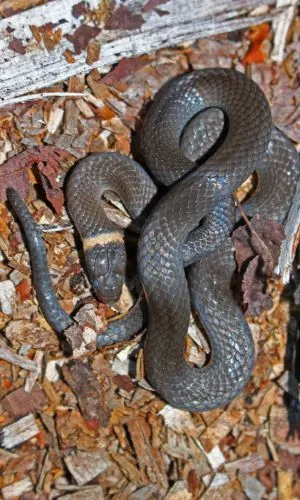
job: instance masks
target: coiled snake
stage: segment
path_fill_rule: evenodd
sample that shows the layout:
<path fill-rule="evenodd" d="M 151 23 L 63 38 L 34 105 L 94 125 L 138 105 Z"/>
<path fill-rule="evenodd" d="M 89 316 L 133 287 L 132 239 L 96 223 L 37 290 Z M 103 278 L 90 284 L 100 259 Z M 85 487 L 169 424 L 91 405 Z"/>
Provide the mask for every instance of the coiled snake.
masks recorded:
<path fill-rule="evenodd" d="M 229 69 L 208 69 L 193 72 L 172 80 L 159 91 L 145 119 L 141 143 L 143 156 L 151 173 L 159 183 L 171 187 L 152 209 L 144 224 L 139 242 L 138 268 L 147 301 L 149 318 L 144 351 L 144 360 L 147 379 L 163 398 L 175 407 L 196 411 L 208 410 L 226 404 L 238 394 L 248 381 L 253 367 L 254 351 L 251 333 L 240 309 L 233 298 L 230 285 L 235 266 L 234 253 L 229 235 L 234 225 L 235 210 L 232 201 L 232 193 L 256 170 L 259 178 L 258 190 L 245 209 L 251 215 L 258 212 L 283 222 L 288 211 L 299 174 L 298 155 L 291 144 L 280 131 L 273 127 L 269 105 L 262 91 L 252 80 L 240 73 Z M 66 199 L 69 212 L 83 241 L 87 273 L 98 298 L 113 303 L 120 295 L 126 263 L 122 231 L 108 220 L 100 203 L 101 197 L 106 190 L 116 192 L 133 218 L 138 219 L 156 195 L 157 188 L 147 173 L 135 161 L 114 153 L 93 154 L 80 161 L 72 171 L 67 183 Z M 52 289 L 39 230 L 28 214 L 21 199 L 13 189 L 8 189 L 8 198 L 24 227 L 31 255 L 35 285 L 40 305 L 46 317 L 55 330 L 61 332 L 74 321 L 60 308 Z M 210 361 L 202 368 L 192 367 L 185 359 L 185 339 L 190 313 L 191 299 L 209 338 L 211 350 Z M 119 336 L 113 329 L 97 339 L 99 346 L 129 336 L 125 327 Z M 218 148 L 210 148 L 217 138 Z"/>

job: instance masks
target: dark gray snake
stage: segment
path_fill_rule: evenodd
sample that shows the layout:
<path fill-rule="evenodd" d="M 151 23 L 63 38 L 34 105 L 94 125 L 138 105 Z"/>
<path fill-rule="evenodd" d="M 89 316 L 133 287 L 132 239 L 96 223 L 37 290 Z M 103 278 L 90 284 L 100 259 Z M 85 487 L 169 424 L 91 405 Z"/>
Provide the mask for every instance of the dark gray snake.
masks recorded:
<path fill-rule="evenodd" d="M 196 411 L 202 411 L 225 405 L 237 395 L 249 380 L 254 363 L 254 351 L 251 333 L 240 309 L 233 298 L 230 285 L 235 266 L 233 248 L 229 236 L 234 224 L 235 212 L 231 194 L 256 170 L 259 179 L 257 191 L 245 208 L 250 216 L 257 212 L 280 221 L 286 217 L 299 175 L 298 155 L 286 137 L 272 125 L 270 109 L 264 94 L 256 84 L 241 73 L 226 69 L 208 69 L 193 72 L 172 80 L 159 91 L 146 117 L 143 129 L 141 147 L 146 163 L 158 183 L 171 187 L 151 210 L 145 221 L 139 241 L 138 268 L 148 306 L 148 322 L 144 353 L 144 362 L 147 379 L 163 398 L 175 407 Z M 157 188 L 147 173 L 133 160 L 114 153 L 92 155 L 80 161 L 68 177 L 66 198 L 69 212 L 83 241 L 87 274 L 99 299 L 109 302 L 117 300 L 121 292 L 126 263 L 122 231 L 109 221 L 100 203 L 104 191 L 114 191 L 121 199 L 132 217 L 142 226 L 145 210 L 156 196 Z M 60 307 L 53 291 L 39 229 L 26 210 L 24 203 L 13 189 L 8 189 L 8 198 L 23 225 L 31 254 L 33 272 L 39 303 L 47 319 L 56 331 L 63 332 L 73 321 Z M 210 361 L 202 368 L 194 368 L 185 359 L 185 343 L 190 314 L 191 300 L 207 333 L 211 348 Z M 131 313 L 119 329 L 113 321 L 105 333 L 97 337 L 99 346 L 129 337 Z"/>

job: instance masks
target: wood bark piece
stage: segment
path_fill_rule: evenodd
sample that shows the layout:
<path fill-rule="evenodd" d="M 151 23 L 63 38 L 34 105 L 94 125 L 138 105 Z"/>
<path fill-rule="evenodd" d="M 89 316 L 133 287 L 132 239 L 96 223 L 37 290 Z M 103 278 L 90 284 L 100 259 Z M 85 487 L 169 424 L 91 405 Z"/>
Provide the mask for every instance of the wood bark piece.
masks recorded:
<path fill-rule="evenodd" d="M 296 250 L 299 242 L 300 214 L 300 182 L 298 182 L 296 190 L 286 223 L 285 224 L 285 230 L 286 238 L 283 242 L 281 247 L 281 251 L 279 259 L 278 265 L 274 271 L 281 276 L 284 284 L 287 284 L 289 281 Z"/>
<path fill-rule="evenodd" d="M 150 428 L 146 421 L 141 417 L 136 417 L 131 419 L 127 422 L 127 426 L 137 457 L 140 469 L 149 480 L 152 483 L 158 483 L 164 488 L 168 488 L 168 481 L 164 464 L 161 455 L 157 449 L 152 448 L 149 438 Z"/>
<path fill-rule="evenodd" d="M 12 281 L 11 280 L 8 280 L 0 282 L 0 302 L 1 310 L 4 314 L 11 315 L 13 310 L 13 305 L 16 300 L 16 290 L 14 285 Z"/>
<path fill-rule="evenodd" d="M 230 433 L 234 426 L 238 423 L 244 418 L 246 411 L 237 407 L 238 402 L 232 402 L 227 408 L 200 436 L 200 441 L 204 448 L 207 453 L 211 451 L 220 441 Z"/>
<path fill-rule="evenodd" d="M 188 490 L 187 484 L 186 481 L 177 481 L 170 489 L 168 492 L 167 497 L 166 495 L 165 500 L 192 500 L 193 496 L 192 495 Z"/>
<path fill-rule="evenodd" d="M 0 43 L 0 67 L 1 71 L 0 86 L 0 97 L 3 103 L 9 103 L 10 98 L 47 86 L 79 73 L 86 73 L 97 67 L 103 71 L 123 58 L 149 53 L 163 47 L 174 46 L 185 41 L 191 41 L 211 35 L 240 29 L 274 19 L 289 8 L 290 3 L 279 9 L 273 8 L 263 15 L 250 15 L 256 7 L 275 5 L 273 0 L 235 0 L 231 2 L 224 0 L 217 2 L 210 0 L 199 1 L 169 0 L 164 6 L 165 15 L 160 16 L 153 10 L 143 12 L 143 3 L 137 4 L 135 0 L 127 0 L 125 9 L 135 16 L 140 16 L 141 25 L 133 29 L 102 29 L 95 39 L 101 48 L 99 60 L 88 65 L 86 50 L 82 50 L 80 54 L 74 54 L 74 48 L 71 37 L 82 23 L 82 18 L 76 18 L 71 14 L 78 0 L 54 0 L 51 5 L 45 4 L 18 14 L 0 21 L 0 32 L 2 36 Z M 30 28 L 32 24 L 38 27 L 47 23 L 52 23 L 56 30 L 60 30 L 60 42 L 48 51 L 41 40 L 38 44 Z M 13 39 L 17 40 L 22 49 L 23 54 L 11 49 Z M 98 0 L 88 0 L 87 5 L 90 10 L 99 8 Z M 121 8 L 121 0 L 115 0 L 114 5 L 114 12 Z M 66 59 L 66 51 L 72 54 L 72 64 Z M 88 23 L 91 28 L 96 26 Z M 65 36 L 69 34 L 69 41 Z"/>
<path fill-rule="evenodd" d="M 287 37 L 288 31 L 293 21 L 295 14 L 298 0 L 277 0 L 277 4 L 276 4 L 278 8 L 287 7 L 284 13 L 281 14 L 277 19 L 273 21 L 274 37 L 273 50 L 271 56 L 272 59 L 278 63 L 282 63 L 284 59 L 286 39 Z"/>
<path fill-rule="evenodd" d="M 9 449 L 13 448 L 32 438 L 40 432 L 40 430 L 37 425 L 34 416 L 30 414 L 5 427 L 1 430 L 0 439 L 0 446 Z"/>
<path fill-rule="evenodd" d="M 110 462 L 105 453 L 101 451 L 93 452 L 84 452 L 78 451 L 76 455 L 70 455 L 64 459 L 65 463 L 78 485 L 83 485 L 87 483 L 96 477 L 103 472 L 110 466 Z"/>
<path fill-rule="evenodd" d="M 254 454 L 247 457 L 236 460 L 232 462 L 228 462 L 225 466 L 225 470 L 228 472 L 234 472 L 238 470 L 241 472 L 246 473 L 250 473 L 260 469 L 264 467 L 265 465 L 265 460 L 258 454 Z"/>
<path fill-rule="evenodd" d="M 34 360 L 37 364 L 37 368 L 36 372 L 32 371 L 27 376 L 24 388 L 27 393 L 30 393 L 35 385 L 36 382 L 39 376 L 41 375 L 42 371 L 42 363 L 44 355 L 44 352 L 42 351 L 37 350 L 35 353 Z"/>
<path fill-rule="evenodd" d="M 293 483 L 293 474 L 292 470 L 280 470 L 282 471 L 278 471 L 278 499 L 281 500 L 292 500 L 293 498 L 293 487 L 292 489 Z"/>
<path fill-rule="evenodd" d="M 189 412 L 174 408 L 170 405 L 165 405 L 163 409 L 158 413 L 163 417 L 165 425 L 175 431 L 179 432 L 183 432 L 192 433 L 196 431 L 194 423 Z"/>
<path fill-rule="evenodd" d="M 107 426 L 109 417 L 105 399 L 105 395 L 101 388 L 97 378 L 90 368 L 88 364 L 78 360 L 74 360 L 63 366 L 62 371 L 65 379 L 77 397 L 80 408 L 84 418 L 90 421 L 94 421 L 98 425 L 103 427 Z"/>
<path fill-rule="evenodd" d="M 254 477 L 241 475 L 241 481 L 244 487 L 246 495 L 249 500 L 261 500 L 265 492 L 265 487 L 256 479 Z"/>
<path fill-rule="evenodd" d="M 292 409 L 288 411 L 287 408 L 275 405 L 273 405 L 270 412 L 270 419 L 269 423 L 271 440 L 282 449 L 289 451 L 292 455 L 298 455 L 300 452 L 300 437 L 297 431 L 299 428 L 299 415 L 297 411 Z"/>
<path fill-rule="evenodd" d="M 68 493 L 64 495 L 59 497 L 60 499 L 61 500 L 84 500 L 88 498 L 90 500 L 105 500 L 102 487 L 100 485 L 96 486 L 97 485 L 92 485 L 87 488 L 81 489 L 80 490 L 73 493 Z"/>
<path fill-rule="evenodd" d="M 39 387 L 36 384 L 30 393 L 26 392 L 23 387 L 20 388 L 13 391 L 3 398 L 1 402 L 6 411 L 13 417 L 26 416 L 28 413 L 42 410 L 44 406 L 48 405 L 48 400 L 43 390 Z"/>
<path fill-rule="evenodd" d="M 33 486 L 32 482 L 29 477 L 28 477 L 21 480 L 8 485 L 2 488 L 1 491 L 4 500 L 7 500 L 14 499 L 17 497 L 19 497 L 25 493 L 30 491 L 33 490 Z"/>
<path fill-rule="evenodd" d="M 38 368 L 37 364 L 36 362 L 26 358 L 23 356 L 16 354 L 10 349 L 1 342 L 0 343 L 0 359 L 7 361 L 12 364 L 18 366 L 27 370 L 36 372 Z"/>
<path fill-rule="evenodd" d="M 125 475 L 130 481 L 131 482 L 138 486 L 143 486 L 147 481 L 143 473 L 130 461 L 123 455 L 119 453 L 111 453 L 112 457 L 119 466 Z"/>

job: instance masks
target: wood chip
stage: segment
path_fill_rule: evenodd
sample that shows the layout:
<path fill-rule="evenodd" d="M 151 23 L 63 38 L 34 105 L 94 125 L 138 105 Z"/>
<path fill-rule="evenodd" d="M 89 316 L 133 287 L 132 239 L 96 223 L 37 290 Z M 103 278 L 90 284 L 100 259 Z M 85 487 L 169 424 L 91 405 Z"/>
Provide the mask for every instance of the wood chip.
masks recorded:
<path fill-rule="evenodd" d="M 115 460 L 122 470 L 125 475 L 130 481 L 131 482 L 138 486 L 140 486 L 144 485 L 147 481 L 143 473 L 137 468 L 135 464 L 134 464 L 125 456 L 120 453 L 111 453 L 112 458 Z"/>
<path fill-rule="evenodd" d="M 289 411 L 286 407 L 281 407 L 274 404 L 271 409 L 270 416 L 270 434 L 272 441 L 276 444 L 280 445 L 281 448 L 289 451 L 294 454 L 300 453 L 300 438 L 297 432 L 291 433 L 291 429 L 296 429 L 299 425 L 299 418 L 297 410 L 293 410 L 292 407 Z"/>
<path fill-rule="evenodd" d="M 110 462 L 106 453 L 101 451 L 91 453 L 79 451 L 78 450 L 76 454 L 65 457 L 64 461 L 70 472 L 74 478 L 78 485 L 83 485 L 87 483 L 96 477 L 103 472 L 110 466 Z"/>
<path fill-rule="evenodd" d="M 16 300 L 16 290 L 14 284 L 11 280 L 8 280 L 0 282 L 0 304 L 1 310 L 4 314 L 11 315 L 13 310 L 13 306 Z"/>
<path fill-rule="evenodd" d="M 261 456 L 257 454 L 253 454 L 253 455 L 230 462 L 226 463 L 224 467 L 226 471 L 231 472 L 239 471 L 246 474 L 257 471 L 265 466 L 265 461 Z"/>
<path fill-rule="evenodd" d="M 168 493 L 164 499 L 165 500 L 192 500 L 192 495 L 188 490 L 187 484 L 186 481 L 178 481 L 174 483 L 174 485 L 169 489 Z"/>
<path fill-rule="evenodd" d="M 102 427 L 107 426 L 109 417 L 109 414 L 107 404 L 105 400 L 105 395 L 95 375 L 87 363 L 80 360 L 69 361 L 69 363 L 62 366 L 62 370 L 64 377 L 68 384 L 76 395 L 82 413 L 84 418 L 94 422 Z M 84 385 L 82 382 L 84 379 Z"/>
<path fill-rule="evenodd" d="M 64 114 L 64 109 L 56 107 L 51 109 L 49 114 L 49 118 L 47 124 L 47 129 L 50 134 L 54 134 L 55 133 L 62 122 Z"/>
<path fill-rule="evenodd" d="M 259 422 L 262 423 L 267 419 L 269 411 L 276 397 L 276 393 L 278 392 L 278 388 L 274 383 L 270 383 L 270 388 L 269 386 L 259 405 L 256 411 L 256 413 L 259 418 Z"/>
<path fill-rule="evenodd" d="M 227 436 L 234 426 L 244 418 L 245 413 L 246 413 L 244 409 L 238 409 L 238 402 L 232 402 L 228 407 L 201 435 L 200 438 L 201 443 L 207 452 L 211 451 L 220 441 L 222 439 Z"/>
<path fill-rule="evenodd" d="M 38 378 L 41 374 L 42 370 L 42 363 L 44 355 L 44 352 L 42 351 L 37 350 L 34 357 L 34 361 L 37 365 L 37 369 L 35 373 L 34 371 L 29 372 L 28 376 L 27 376 L 24 388 L 25 391 L 29 393 L 31 392 Z"/>
<path fill-rule="evenodd" d="M 279 471 L 278 472 L 278 499 L 281 500 L 293 500 L 294 496 L 293 495 L 293 473 L 290 469 L 285 471 L 281 470 Z"/>
<path fill-rule="evenodd" d="M 99 485 L 92 485 L 87 488 L 82 488 L 78 491 L 73 493 L 69 493 L 58 497 L 61 500 L 86 500 L 87 498 L 90 500 L 105 500 L 102 487 Z"/>
<path fill-rule="evenodd" d="M 6 396 L 1 401 L 6 411 L 13 417 L 25 416 L 29 413 L 42 410 L 48 403 L 48 400 L 43 390 L 37 385 L 35 385 L 30 393 L 25 391 L 24 386 L 11 392 Z"/>
<path fill-rule="evenodd" d="M 244 476 L 240 475 L 242 484 L 243 484 L 247 498 L 249 498 L 249 500 L 261 500 L 265 492 L 265 488 L 256 478 L 249 476 Z"/>
<path fill-rule="evenodd" d="M 9 500 L 14 499 L 17 497 L 19 497 L 27 492 L 32 491 L 34 487 L 30 478 L 28 477 L 21 480 L 3 487 L 1 490 L 2 495 L 4 500 Z"/>
<path fill-rule="evenodd" d="M 213 470 L 215 470 L 219 467 L 225 463 L 225 458 L 219 446 L 215 446 L 210 452 L 206 453 L 206 457 L 207 457 L 209 463 Z"/>
<path fill-rule="evenodd" d="M 151 447 L 150 440 L 149 441 L 150 433 L 150 427 L 142 417 L 136 417 L 131 419 L 127 422 L 127 426 L 137 457 L 140 469 L 148 477 L 150 482 L 160 484 L 162 488 L 167 488 L 168 482 L 165 466 L 159 451 Z"/>
<path fill-rule="evenodd" d="M 152 484 L 153 485 L 148 485 L 142 488 L 140 488 L 131 494 L 131 500 L 154 500 L 159 497 L 159 489 L 158 485 L 154 485 Z"/>
<path fill-rule="evenodd" d="M 284 59 L 284 55 L 287 35 L 288 35 L 288 31 L 293 21 L 295 14 L 297 4 L 297 0 L 277 0 L 276 5 L 279 8 L 286 7 L 285 11 L 274 20 L 273 23 L 274 36 L 273 49 L 271 56 L 272 59 L 278 63 L 282 63 Z"/>
<path fill-rule="evenodd" d="M 7 361 L 12 364 L 23 368 L 27 370 L 36 372 L 38 367 L 36 362 L 14 353 L 12 350 L 0 343 L 1 347 L 0 348 L 0 359 L 6 360 Z"/>
<path fill-rule="evenodd" d="M 66 358 L 58 358 L 60 359 L 49 360 L 46 366 L 45 375 L 49 382 L 56 382 L 60 377 L 60 368 L 69 360 Z"/>
<path fill-rule="evenodd" d="M 76 106 L 74 101 L 72 100 L 67 100 L 65 108 L 64 125 L 64 130 L 65 134 L 72 136 L 77 134 L 78 130 L 79 110 Z"/>
<path fill-rule="evenodd" d="M 97 333 L 94 329 L 87 326 L 82 326 L 75 323 L 65 330 L 64 334 L 69 344 L 72 349 L 74 358 L 79 358 L 88 353 L 96 351 L 96 345 Z"/>
<path fill-rule="evenodd" d="M 37 435 L 40 431 L 32 414 L 30 414 L 9 425 L 2 428 L 0 438 L 0 445 L 5 448 L 10 449 L 15 447 Z"/>
<path fill-rule="evenodd" d="M 195 431 L 195 426 L 190 414 L 185 411 L 177 409 L 169 405 L 165 405 L 165 407 L 158 413 L 164 418 L 165 426 L 169 427 L 175 431 L 180 432 Z"/>
<path fill-rule="evenodd" d="M 209 485 L 209 488 L 212 489 L 217 489 L 229 482 L 229 476 L 223 473 L 216 473 Z"/>
<path fill-rule="evenodd" d="M 96 116 L 95 115 L 91 108 L 84 99 L 78 99 L 75 101 L 76 105 L 80 111 L 86 118 L 90 118 L 94 116 Z"/>

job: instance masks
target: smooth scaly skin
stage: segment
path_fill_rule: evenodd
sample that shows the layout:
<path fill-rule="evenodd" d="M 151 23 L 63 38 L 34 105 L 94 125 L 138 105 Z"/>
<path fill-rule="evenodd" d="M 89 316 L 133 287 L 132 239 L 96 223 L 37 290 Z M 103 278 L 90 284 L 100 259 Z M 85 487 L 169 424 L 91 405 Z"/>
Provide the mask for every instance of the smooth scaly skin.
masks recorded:
<path fill-rule="evenodd" d="M 243 207 L 247 214 L 252 216 L 256 214 L 267 217 L 282 223 L 286 217 L 295 191 L 295 187 L 299 177 L 300 165 L 298 152 L 292 145 L 289 139 L 279 130 L 275 127 L 273 127 L 270 140 L 265 158 L 259 164 L 257 169 L 258 181 L 258 186 L 255 194 L 251 197 L 250 201 L 245 203 Z"/>
<path fill-rule="evenodd" d="M 21 223 L 26 236 L 30 254 L 34 283 L 39 304 L 47 320 L 58 333 L 61 333 L 74 323 L 70 316 L 62 309 L 54 292 L 48 266 L 47 257 L 40 230 L 25 205 L 23 201 L 14 189 L 8 187 L 7 192 L 7 198 L 13 207 L 16 214 Z"/>
<path fill-rule="evenodd" d="M 147 222 L 140 242 L 139 268 L 148 302 L 150 318 L 145 345 L 145 366 L 148 379 L 164 398 L 176 407 L 202 411 L 226 404 L 241 390 L 249 378 L 253 364 L 253 345 L 251 335 L 240 311 L 231 297 L 230 284 L 234 263 L 230 240 L 226 241 L 210 254 L 204 255 L 199 262 L 191 267 L 188 276 L 191 296 L 209 336 L 212 352 L 210 364 L 201 369 L 191 368 L 184 359 L 185 333 L 187 329 L 190 308 L 188 287 L 182 266 L 196 259 L 192 252 L 203 252 L 203 248 L 216 248 L 220 241 L 214 241 L 221 229 L 223 242 L 228 234 L 228 218 L 220 216 L 222 205 L 230 205 L 230 195 L 260 164 L 267 149 L 275 155 L 275 167 L 279 160 L 287 164 L 284 174 L 290 174 L 291 182 L 277 176 L 286 203 L 275 197 L 277 203 L 272 203 L 272 196 L 268 195 L 268 207 L 260 197 L 260 207 L 266 207 L 267 213 L 287 212 L 299 173 L 299 165 L 289 141 L 275 134 L 273 145 L 269 141 L 272 128 L 269 107 L 262 93 L 254 83 L 239 73 L 229 70 L 212 69 L 194 72 L 173 81 L 162 89 L 149 111 L 144 127 L 143 148 L 148 167 L 160 182 L 170 185 L 188 172 L 194 171 L 170 191 L 154 210 Z M 85 238 L 114 230 L 109 222 L 106 229 L 101 228 L 97 199 L 103 191 L 97 184 L 102 179 L 107 189 L 107 180 L 101 176 L 114 174 L 114 162 L 109 159 L 109 169 L 97 170 L 96 165 L 101 155 L 93 155 L 81 162 L 74 170 L 68 185 L 68 205 L 80 234 Z M 197 169 L 194 162 L 203 146 L 195 144 L 197 133 L 197 113 L 206 108 L 215 108 L 208 119 L 213 123 L 222 118 L 217 108 L 222 109 L 228 128 L 226 139 L 217 152 Z M 117 192 L 132 215 L 131 201 L 138 203 L 140 188 L 126 172 L 124 165 L 123 177 L 118 176 L 108 188 Z M 217 138 L 222 127 L 212 133 L 204 123 L 201 136 Z M 99 346 L 117 340 L 115 331 L 111 336 L 99 336 Z M 129 203 L 124 192 L 124 182 L 132 188 Z M 208 216 L 202 227 L 189 235 L 204 216 Z M 274 173 L 274 165 L 269 166 L 268 186 Z M 119 168 L 122 162 L 119 155 L 113 155 Z M 193 247 L 189 246 L 188 239 L 194 238 Z M 125 329 L 119 338 L 127 338 Z M 202 243 L 198 242 L 196 235 L 202 237 Z M 185 259 L 187 247 L 191 254 Z M 273 195 L 279 188 L 274 184 Z M 274 163 L 273 155 L 268 163 Z M 74 212 L 70 205 L 78 207 Z M 288 165 L 287 156 L 293 165 Z M 281 147 L 275 146 L 279 140 Z"/>
<path fill-rule="evenodd" d="M 221 304 L 216 300 L 210 300 L 204 308 L 204 323 L 210 339 L 213 331 L 215 336 L 212 340 L 212 358 L 208 366 L 198 370 L 191 367 L 184 358 L 185 338 L 189 322 L 190 300 L 180 249 L 188 234 L 204 216 L 238 188 L 255 169 L 268 147 L 272 126 L 270 111 L 266 98 L 256 84 L 239 73 L 226 70 L 212 70 L 195 72 L 174 81 L 158 95 L 146 120 L 142 145 L 145 158 L 155 176 L 170 184 L 187 172 L 194 169 L 194 164 L 183 155 L 179 143 L 183 127 L 196 114 L 208 107 L 220 107 L 227 117 L 229 125 L 227 136 L 219 149 L 208 161 L 171 189 L 155 208 L 146 222 L 139 244 L 139 269 L 149 308 L 149 321 L 144 352 L 145 371 L 149 382 L 168 402 L 176 407 L 196 411 L 203 411 L 228 403 L 248 381 L 253 367 L 253 343 L 251 333 L 237 306 L 231 299 L 229 278 L 222 272 L 214 253 L 203 262 L 201 279 L 205 282 L 210 276 L 217 287 L 228 290 Z M 223 343 L 226 331 L 228 344 Z M 229 346 L 224 353 L 220 347 Z M 170 163 L 174 168 L 168 170 Z M 216 329 L 214 322 L 218 319 Z"/>
<path fill-rule="evenodd" d="M 100 202 L 101 198 L 106 191 L 113 191 L 119 196 L 121 200 L 125 200 L 128 211 L 134 219 L 138 217 L 156 194 L 156 187 L 142 167 L 131 159 L 115 153 L 93 154 L 85 159 L 80 161 L 72 172 L 68 180 L 66 197 L 69 212 L 84 243 L 100 237 L 107 240 L 106 244 L 94 243 L 91 249 L 85 249 L 85 263 L 90 281 L 99 298 L 105 302 L 110 303 L 117 301 L 121 293 L 126 266 L 126 260 L 124 244 L 122 244 L 122 231 L 108 219 Z"/>

